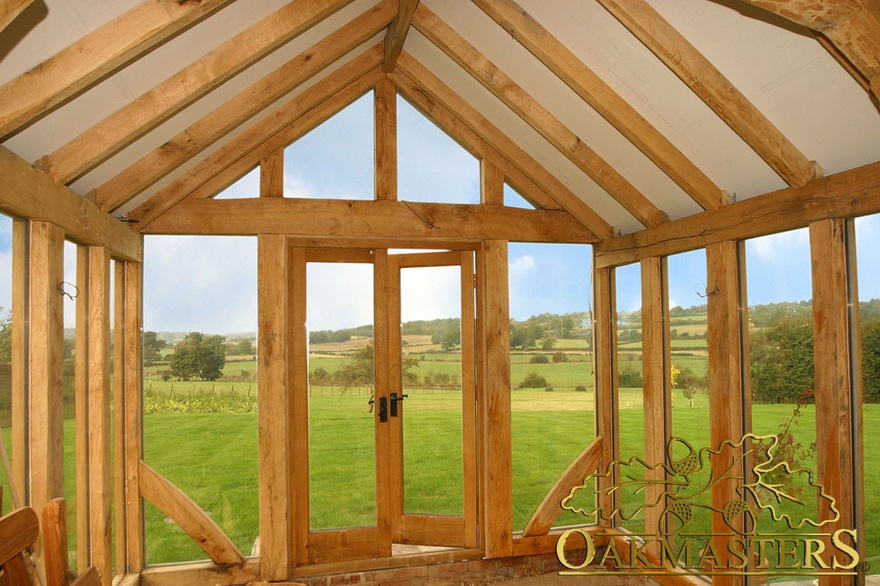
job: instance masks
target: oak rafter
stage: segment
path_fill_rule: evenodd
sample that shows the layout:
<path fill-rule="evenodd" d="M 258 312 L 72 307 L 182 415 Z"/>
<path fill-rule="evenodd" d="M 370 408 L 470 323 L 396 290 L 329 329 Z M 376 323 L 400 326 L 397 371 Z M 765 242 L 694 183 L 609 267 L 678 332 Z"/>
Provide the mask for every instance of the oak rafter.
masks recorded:
<path fill-rule="evenodd" d="M 61 183 L 70 183 L 100 164 L 234 76 L 351 2 L 353 0 L 309 0 L 287 4 L 186 67 L 50 154 L 42 163 L 47 171 Z"/>
<path fill-rule="evenodd" d="M 667 216 L 568 128 L 441 19 L 423 5 L 419 5 L 412 22 L 416 28 L 509 108 L 517 114 L 622 205 L 637 219 L 647 227 L 656 227 L 667 220 Z"/>
<path fill-rule="evenodd" d="M 419 4 L 419 0 L 399 0 L 398 14 L 393 23 L 389 26 L 385 39 L 385 56 L 383 66 L 383 71 L 389 73 L 394 70 L 398 58 L 405 42 L 407 34 L 411 26 L 413 15 Z"/>
<path fill-rule="evenodd" d="M 872 0 L 740 0 L 743 2 L 760 8 L 811 29 L 826 39 L 864 79 L 865 84 L 876 99 L 880 100 L 880 7 Z"/>
<path fill-rule="evenodd" d="M 185 198 L 211 198 L 230 185 L 275 150 L 282 148 L 331 116 L 375 84 L 381 76 L 380 66 L 383 54 L 381 45 L 376 45 L 302 93 L 279 107 L 272 113 L 246 130 L 207 158 L 129 212 L 129 216 L 138 220 L 137 229 L 142 232 L 153 221 Z"/>
<path fill-rule="evenodd" d="M 725 194 L 691 161 L 571 51 L 513 0 L 473 0 L 475 4 L 522 45 L 612 125 L 698 203 L 703 209 L 716 209 L 727 203 Z"/>
<path fill-rule="evenodd" d="M 580 198 L 500 130 L 408 53 L 403 52 L 397 65 L 401 74 L 398 78 L 399 86 L 404 95 L 425 111 L 448 132 L 465 144 L 474 145 L 479 155 L 489 158 L 503 171 L 512 184 L 521 189 L 526 196 L 539 197 L 534 203 L 548 208 L 544 194 L 549 197 L 554 208 L 559 206 L 569 212 L 602 240 L 610 238 L 614 232 L 613 228 Z M 487 145 L 491 151 L 481 150 L 475 139 Z M 538 190 L 531 189 L 533 183 Z"/>
<path fill-rule="evenodd" d="M 644 0 L 597 0 L 601 4 L 672 71 L 771 167 L 790 185 L 800 186 L 821 175 L 821 171 L 817 164 L 811 161 L 774 125 L 704 56 L 678 31 Z"/>
<path fill-rule="evenodd" d="M 53 108 L 77 95 L 127 63 L 147 53 L 196 21 L 224 7 L 234 0 L 205 0 L 201 2 L 157 2 L 150 0 L 143 3 L 94 31 L 42 63 L 0 87 L 0 102 L 4 105 L 0 115 L 0 140 L 4 140 L 47 113 Z"/>
<path fill-rule="evenodd" d="M 385 0 L 350 22 L 225 103 L 96 189 L 96 201 L 103 210 L 113 210 L 124 204 L 243 123 L 378 33 L 393 20 L 395 12 L 390 0 Z"/>

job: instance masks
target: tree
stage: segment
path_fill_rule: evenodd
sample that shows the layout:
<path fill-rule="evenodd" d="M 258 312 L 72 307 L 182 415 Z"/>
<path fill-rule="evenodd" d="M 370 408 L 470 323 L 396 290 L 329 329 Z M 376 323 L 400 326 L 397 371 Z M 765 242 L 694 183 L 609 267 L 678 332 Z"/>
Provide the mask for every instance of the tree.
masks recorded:
<path fill-rule="evenodd" d="M 703 393 L 707 394 L 709 386 L 708 381 L 708 374 L 697 375 L 693 370 L 688 367 L 682 367 L 675 378 L 674 386 L 682 389 L 683 394 L 688 401 L 690 407 L 693 407 L 693 398 L 698 393 Z"/>
<path fill-rule="evenodd" d="M 447 328 L 444 332 L 432 335 L 431 340 L 432 344 L 439 344 L 443 350 L 451 350 L 461 344 L 461 333 L 459 325 Z"/>
<path fill-rule="evenodd" d="M 880 403 L 880 317 L 866 321 L 863 320 L 861 329 L 862 353 L 863 399 L 865 403 Z"/>
<path fill-rule="evenodd" d="M 195 378 L 212 381 L 220 378 L 225 362 L 225 356 L 224 337 L 216 335 L 207 337 L 199 332 L 191 332 L 176 347 L 171 359 L 170 366 L 173 375 L 184 380 Z"/>
<path fill-rule="evenodd" d="M 540 343 L 541 349 L 548 351 L 554 348 L 558 342 L 557 337 L 548 331 L 538 342 Z"/>
<path fill-rule="evenodd" d="M 3 311 L 4 311 L 3 307 L 0 307 L 0 363 L 7 363 L 11 361 L 11 316 L 8 312 L 4 317 Z"/>
<path fill-rule="evenodd" d="M 161 350 L 165 348 L 167 344 L 167 341 L 158 339 L 156 331 L 146 331 L 144 334 L 143 346 L 144 358 L 146 365 L 153 365 L 156 361 L 162 361 Z"/>
<path fill-rule="evenodd" d="M 253 355 L 255 352 L 254 346 L 252 340 L 249 338 L 244 338 L 239 341 L 235 347 L 235 351 L 237 355 Z"/>
<path fill-rule="evenodd" d="M 753 333 L 751 345 L 751 361 L 753 400 L 759 403 L 796 403 L 806 389 L 814 389 L 814 359 L 812 319 L 808 312 L 799 311 L 791 314 L 780 314 L 768 327 Z"/>

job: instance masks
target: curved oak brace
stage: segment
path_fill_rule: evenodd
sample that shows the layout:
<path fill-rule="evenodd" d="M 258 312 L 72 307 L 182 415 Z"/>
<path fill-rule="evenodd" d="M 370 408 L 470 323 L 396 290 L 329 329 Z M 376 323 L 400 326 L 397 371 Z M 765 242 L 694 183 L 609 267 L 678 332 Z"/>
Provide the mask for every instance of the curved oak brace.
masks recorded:
<path fill-rule="evenodd" d="M 547 494 L 523 531 L 522 536 L 527 537 L 543 535 L 547 534 L 562 511 L 560 503 L 572 488 L 600 465 L 602 453 L 602 437 L 598 436 L 570 465 Z"/>
<path fill-rule="evenodd" d="M 176 486 L 159 474 L 142 460 L 139 467 L 141 496 L 151 502 L 176 523 L 204 550 L 215 564 L 235 564 L 244 562 L 244 557 L 228 537 L 201 508 Z"/>

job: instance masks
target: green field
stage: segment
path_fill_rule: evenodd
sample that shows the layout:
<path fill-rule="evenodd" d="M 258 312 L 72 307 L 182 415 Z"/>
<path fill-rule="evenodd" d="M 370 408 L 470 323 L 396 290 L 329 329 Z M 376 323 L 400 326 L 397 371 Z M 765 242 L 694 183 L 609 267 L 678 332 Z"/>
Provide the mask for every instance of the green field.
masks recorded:
<path fill-rule="evenodd" d="M 251 552 L 258 534 L 257 381 L 194 382 L 162 380 L 162 364 L 148 370 L 146 381 L 145 461 L 181 488 L 214 519 L 246 555 Z M 516 388 L 528 373 L 544 376 L 553 393 L 542 388 L 512 390 L 514 530 L 522 530 L 546 494 L 569 464 L 594 439 L 592 364 L 584 342 L 564 339 L 557 347 L 566 353 L 565 362 L 532 363 L 538 351 L 514 352 L 511 356 L 511 384 Z M 373 416 L 367 409 L 368 387 L 347 389 L 344 394 L 331 384 L 313 386 L 310 399 L 310 522 L 314 529 L 375 525 L 375 460 Z M 409 389 L 405 405 L 404 452 L 405 504 L 407 511 L 462 514 L 461 393 L 451 388 L 425 386 Z M 202 551 L 166 515 L 146 504 L 147 559 L 150 564 L 205 559 Z M 700 447 L 708 445 L 708 396 L 698 393 L 691 407 L 679 390 L 675 390 L 671 432 Z M 629 456 L 644 454 L 642 390 L 623 388 L 619 392 L 621 454 Z M 421 380 L 432 373 L 460 374 L 459 355 L 422 342 L 410 344 L 410 356 L 420 359 L 412 371 Z M 880 492 L 865 491 L 868 527 L 863 536 L 874 571 L 880 568 L 880 532 L 872 520 L 880 518 Z M 756 433 L 777 433 L 792 414 L 793 405 L 754 405 L 753 428 Z M 706 371 L 705 339 L 674 341 L 673 364 L 700 372 Z M 880 405 L 864 406 L 865 456 L 880 450 Z M 333 374 L 345 363 L 351 344 L 311 355 L 309 371 L 322 368 Z M 807 446 L 815 437 L 815 409 L 809 405 L 793 430 L 798 441 Z M 620 364 L 641 372 L 640 343 L 634 341 L 619 354 Z M 65 422 L 66 478 L 73 479 L 73 428 L 70 420 Z M 243 378 L 242 373 L 256 371 L 255 362 L 227 362 L 225 376 Z M 866 456 L 865 487 L 880 486 L 880 466 Z M 567 511 L 561 515 L 556 525 L 583 524 L 592 520 Z M 72 480 L 67 481 L 70 517 L 74 515 Z M 644 525 L 637 519 L 621 524 L 638 532 Z M 587 392 L 574 391 L 581 384 Z"/>

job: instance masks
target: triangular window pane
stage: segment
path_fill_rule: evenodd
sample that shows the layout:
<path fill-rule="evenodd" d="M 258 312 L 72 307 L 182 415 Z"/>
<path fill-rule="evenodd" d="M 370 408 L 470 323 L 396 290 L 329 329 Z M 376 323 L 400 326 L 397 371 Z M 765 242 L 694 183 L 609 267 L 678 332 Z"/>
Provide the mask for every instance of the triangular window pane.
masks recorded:
<path fill-rule="evenodd" d="M 504 183 L 504 190 L 503 194 L 504 198 L 503 202 L 505 206 L 529 209 L 535 209 L 534 206 L 524 199 L 522 195 L 507 183 Z"/>
<path fill-rule="evenodd" d="M 398 194 L 400 200 L 419 202 L 470 204 L 480 204 L 480 176 L 479 161 L 398 95 Z"/>
<path fill-rule="evenodd" d="M 214 199 L 232 199 L 255 198 L 259 197 L 260 193 L 260 167 L 257 166 L 228 187 L 215 196 Z"/>
<path fill-rule="evenodd" d="M 369 92 L 286 148 L 284 152 L 284 197 L 373 200 L 374 196 L 374 122 L 373 93 Z"/>

